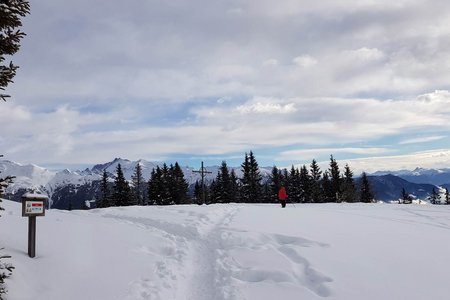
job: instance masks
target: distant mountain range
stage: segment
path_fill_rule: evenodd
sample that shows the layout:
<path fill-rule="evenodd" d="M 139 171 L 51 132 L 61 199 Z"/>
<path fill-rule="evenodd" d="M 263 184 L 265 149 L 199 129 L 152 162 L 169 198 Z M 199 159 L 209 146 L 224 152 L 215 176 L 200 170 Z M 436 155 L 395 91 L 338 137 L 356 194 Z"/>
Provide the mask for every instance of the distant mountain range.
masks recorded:
<path fill-rule="evenodd" d="M 25 192 L 32 190 L 48 195 L 50 199 L 51 208 L 67 209 L 70 202 L 74 209 L 82 208 L 86 200 L 93 200 L 98 195 L 101 177 L 105 169 L 112 184 L 117 165 L 120 163 L 126 179 L 130 180 L 137 164 L 141 165 L 144 178 L 148 180 L 152 171 L 158 164 L 144 160 L 133 161 L 117 158 L 110 162 L 99 164 L 81 171 L 72 171 L 67 169 L 56 172 L 31 164 L 25 165 L 6 160 L 0 161 L 0 176 L 12 175 L 17 177 L 12 184 L 8 187 L 5 193 L 5 197 L 14 200 L 19 201 Z M 368 176 L 377 200 L 387 201 L 399 199 L 402 188 L 419 199 L 425 199 L 437 185 L 450 188 L 450 169 L 435 170 L 431 169 L 418 169 L 411 171 L 377 172 Z M 195 168 L 184 166 L 182 168 L 185 178 L 192 188 L 196 181 L 200 179 L 200 173 L 194 173 Z M 205 176 L 206 181 L 212 181 L 216 176 L 220 166 L 210 166 L 205 168 L 212 173 Z M 260 169 L 265 181 L 269 178 L 271 173 L 272 167 L 264 167 Z M 242 174 L 240 168 L 233 168 L 239 178 Z"/>
<path fill-rule="evenodd" d="M 379 171 L 371 174 L 375 176 L 386 175 L 391 174 L 402 178 L 410 182 L 415 183 L 426 183 L 436 185 L 441 185 L 450 184 L 450 168 L 438 169 L 431 169 L 417 168 L 411 171 L 407 170 L 391 171 Z"/>

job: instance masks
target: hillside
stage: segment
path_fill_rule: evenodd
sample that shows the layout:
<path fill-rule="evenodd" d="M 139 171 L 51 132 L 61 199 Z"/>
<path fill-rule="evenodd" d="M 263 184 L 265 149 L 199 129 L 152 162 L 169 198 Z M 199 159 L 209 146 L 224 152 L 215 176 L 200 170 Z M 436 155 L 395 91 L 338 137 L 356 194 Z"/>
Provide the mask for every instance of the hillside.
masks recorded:
<path fill-rule="evenodd" d="M 288 205 L 285 210 L 276 205 L 230 205 L 147 207 L 122 207 L 84 211 L 66 211 L 50 210 L 45 217 L 38 218 L 36 259 L 27 257 L 27 220 L 21 216 L 19 204 L 4 200 L 3 205 L 6 209 L 0 220 L 0 245 L 5 247 L 4 253 L 12 255 L 11 261 L 16 268 L 11 279 L 7 280 L 9 292 L 5 300 L 71 300 L 88 299 L 105 300 L 116 299 L 125 300 L 158 299 L 233 300 L 311 299 L 358 300 L 400 299 L 417 300 L 429 299 L 448 300 L 447 278 L 450 262 L 446 250 L 450 224 L 450 207 L 425 205 L 345 204 Z"/>
<path fill-rule="evenodd" d="M 421 199 L 426 199 L 431 193 L 433 188 L 437 188 L 431 184 L 423 184 L 413 183 L 394 175 L 388 174 L 389 175 L 377 176 L 369 176 L 368 178 L 374 193 L 377 200 L 388 201 L 396 200 L 401 197 L 402 187 L 406 190 L 408 194 L 413 195 L 414 198 Z"/>

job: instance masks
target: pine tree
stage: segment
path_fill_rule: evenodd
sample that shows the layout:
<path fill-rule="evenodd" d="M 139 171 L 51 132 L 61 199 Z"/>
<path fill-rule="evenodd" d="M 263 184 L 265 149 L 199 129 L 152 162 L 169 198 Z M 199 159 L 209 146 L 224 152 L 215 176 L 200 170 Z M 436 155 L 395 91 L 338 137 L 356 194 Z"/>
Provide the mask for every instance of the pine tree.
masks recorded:
<path fill-rule="evenodd" d="M 441 204 L 441 198 L 439 192 L 438 193 L 434 187 L 432 190 L 432 194 L 428 197 L 429 201 L 433 204 Z"/>
<path fill-rule="evenodd" d="M 234 199 L 232 199 L 233 193 L 233 184 L 231 176 L 227 165 L 225 161 L 223 161 L 217 175 L 215 179 L 215 184 L 214 189 L 211 189 L 212 196 L 214 203 L 228 203 Z"/>
<path fill-rule="evenodd" d="M 270 198 L 270 202 L 275 203 L 279 202 L 278 201 L 278 192 L 282 184 L 282 179 L 281 181 L 282 176 L 280 170 L 275 166 L 273 166 L 271 173 L 271 180 L 269 186 Z"/>
<path fill-rule="evenodd" d="M 2 260 L 11 258 L 12 257 L 8 255 L 4 255 L 0 254 L 0 300 L 4 299 L 3 298 L 2 294 L 6 294 L 7 291 L 5 285 L 5 280 L 11 276 L 14 268 L 10 263 L 6 263 L 2 262 Z M 4 249 L 5 248 L 0 248 L 0 251 Z"/>
<path fill-rule="evenodd" d="M 169 174 L 170 178 L 170 184 L 169 189 L 171 189 L 171 193 L 172 201 L 175 204 L 179 204 L 186 203 L 187 198 L 188 184 L 184 178 L 184 174 L 181 168 L 178 163 L 177 161 L 174 166 L 171 166 Z"/>
<path fill-rule="evenodd" d="M 203 193 L 202 187 L 198 180 L 197 180 L 194 187 L 194 195 L 195 203 L 201 205 L 203 200 L 202 201 Z"/>
<path fill-rule="evenodd" d="M 334 202 L 335 200 L 335 194 L 333 190 L 332 183 L 330 179 L 330 176 L 328 171 L 325 171 L 322 178 L 322 185 L 321 183 L 322 189 L 322 198 L 321 202 Z"/>
<path fill-rule="evenodd" d="M 3 259 L 11 258 L 11 256 L 3 255 L 0 254 L 0 300 L 3 299 L 2 294 L 6 294 L 7 291 L 4 285 L 6 279 L 10 277 L 14 268 L 11 264 L 2 262 Z M 13 176 L 7 176 L 4 178 L 0 178 L 0 205 L 2 201 L 1 199 L 5 190 L 6 190 L 7 186 L 12 183 L 12 182 L 15 177 Z M 0 211 L 4 210 L 5 209 L 0 206 Z M 0 249 L 1 250 L 3 250 L 3 248 Z"/>
<path fill-rule="evenodd" d="M 333 196 L 331 199 L 332 202 L 340 202 L 341 200 L 341 179 L 339 167 L 337 162 L 333 157 L 331 154 L 330 159 L 329 171 L 331 188 L 331 194 L 332 192 Z"/>
<path fill-rule="evenodd" d="M 128 182 L 126 181 L 120 164 L 119 163 L 116 169 L 116 177 L 114 182 L 112 198 L 112 202 L 114 206 L 122 206 L 133 205 L 133 199 Z"/>
<path fill-rule="evenodd" d="M 402 188 L 401 197 L 403 203 L 406 204 L 410 204 L 412 202 L 412 198 L 410 194 L 406 192 L 405 188 Z"/>
<path fill-rule="evenodd" d="M 205 199 L 207 205 L 217 203 L 218 196 L 219 192 L 218 190 L 219 188 L 216 181 L 214 180 L 213 179 L 209 186 L 209 190 L 205 190 L 206 194 Z"/>
<path fill-rule="evenodd" d="M 312 197 L 311 184 L 312 180 L 308 172 L 306 165 L 303 165 L 300 170 L 299 178 L 299 182 L 302 193 L 301 196 L 301 202 L 305 203 L 310 202 L 311 202 Z"/>
<path fill-rule="evenodd" d="M 241 179 L 242 185 L 242 192 L 241 196 L 243 202 L 249 203 L 253 203 L 261 201 L 262 191 L 262 187 L 261 183 L 262 179 L 257 162 L 252 151 L 251 150 L 248 156 L 245 152 L 245 158 L 244 162 L 241 166 L 243 173 L 243 178 Z"/>
<path fill-rule="evenodd" d="M 134 172 L 131 178 L 132 182 L 133 189 L 132 190 L 134 198 L 134 202 L 138 205 L 144 205 L 145 203 L 145 181 L 143 177 L 141 164 L 138 162 L 135 167 Z"/>
<path fill-rule="evenodd" d="M 239 181 L 236 175 L 234 170 L 232 168 L 230 175 L 230 202 L 238 202 L 240 198 L 240 188 Z"/>
<path fill-rule="evenodd" d="M 311 195 L 311 201 L 315 203 L 323 202 L 322 201 L 323 195 L 321 185 L 321 176 L 322 172 L 316 161 L 313 159 L 311 164 L 310 165 L 310 175 L 311 181 L 310 185 Z"/>
<path fill-rule="evenodd" d="M 103 172 L 102 177 L 100 184 L 100 194 L 98 197 L 96 205 L 97 207 L 98 208 L 110 207 L 109 198 L 108 177 L 106 170 L 106 168 Z"/>
<path fill-rule="evenodd" d="M 161 171 L 160 192 L 161 198 L 161 204 L 159 205 L 169 205 L 174 204 L 173 197 L 171 190 L 172 179 L 170 173 L 169 167 L 164 163 L 162 168 Z"/>
<path fill-rule="evenodd" d="M 342 201 L 346 202 L 351 203 L 356 201 L 357 195 L 356 189 L 353 178 L 353 173 L 348 165 L 349 164 L 346 164 L 344 170 L 344 176 L 341 180 L 342 184 Z"/>
<path fill-rule="evenodd" d="M 300 203 L 298 202 L 303 202 L 304 195 L 304 191 L 300 181 L 300 174 L 299 170 L 292 165 L 287 177 L 287 190 L 288 200 L 291 202 Z"/>
<path fill-rule="evenodd" d="M 20 49 L 20 40 L 26 35 L 18 29 L 22 26 L 21 17 L 24 17 L 30 13 L 29 1 L 19 0 L 11 0 L 9 1 L 1 1 L 0 4 L 0 91 L 4 91 L 9 84 L 12 83 L 18 67 L 11 62 L 4 64 L 7 57 L 14 55 Z M 10 256 L 0 255 L 0 300 L 3 299 L 3 296 L 7 291 L 4 285 L 6 279 L 11 276 L 14 267 L 10 264 L 6 264 L 2 262 L 3 259 L 10 258 Z M 0 178 L 0 199 L 9 182 L 10 184 L 14 177 L 8 176 L 4 178 Z M 0 93 L 0 99 L 5 100 L 10 96 Z M 0 210 L 4 210 L 1 207 L 0 205 Z"/>
<path fill-rule="evenodd" d="M 371 191 L 370 184 L 367 176 L 365 172 L 363 172 L 361 176 L 361 180 L 360 197 L 360 202 L 367 203 L 375 202 L 374 201 L 374 197 Z"/>
<path fill-rule="evenodd" d="M 446 205 L 450 205 L 450 202 L 449 191 L 446 187 L 445 190 L 445 201 Z"/>
<path fill-rule="evenodd" d="M 7 1 L 1 1 L 0 6 L 0 65 L 0 91 L 4 91 L 9 84 L 12 83 L 18 67 L 11 62 L 5 64 L 6 57 L 14 55 L 20 48 L 20 41 L 26 34 L 20 31 L 22 24 L 21 18 L 30 13 L 29 1 L 19 0 L 11 0 Z M 0 98 L 5 101 L 9 97 L 8 95 L 0 94 Z M 0 296 L 1 298 L 1 291 Z"/>
<path fill-rule="evenodd" d="M 152 170 L 148 183 L 148 193 L 147 191 L 148 199 L 148 204 L 151 205 L 156 205 L 160 204 L 159 184 L 161 176 L 161 171 L 158 165 L 155 171 L 155 169 Z"/>

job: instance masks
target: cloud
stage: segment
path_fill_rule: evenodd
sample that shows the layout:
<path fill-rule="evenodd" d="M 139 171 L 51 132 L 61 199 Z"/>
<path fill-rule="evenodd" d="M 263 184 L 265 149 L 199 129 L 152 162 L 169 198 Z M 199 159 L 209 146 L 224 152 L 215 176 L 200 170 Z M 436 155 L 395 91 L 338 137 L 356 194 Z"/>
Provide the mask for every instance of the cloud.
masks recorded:
<path fill-rule="evenodd" d="M 399 142 L 400 145 L 415 144 L 420 143 L 424 143 L 436 141 L 441 140 L 447 138 L 447 136 L 429 136 L 427 137 L 422 137 L 410 139 L 404 140 Z"/>
<path fill-rule="evenodd" d="M 169 154 L 226 154 L 253 149 L 290 148 L 335 149 L 337 144 L 354 155 L 377 155 L 377 153 L 355 153 L 356 149 L 390 149 L 383 139 L 391 139 L 394 145 L 408 145 L 412 136 L 448 136 L 450 108 L 450 73 L 449 30 L 450 3 L 439 1 L 432 4 L 419 0 L 382 1 L 362 0 L 350 6 L 346 0 L 324 0 L 319 2 L 289 0 L 278 3 L 269 0 L 245 1 L 148 1 L 132 0 L 125 6 L 117 0 L 73 1 L 41 0 L 33 4 L 32 13 L 24 19 L 23 31 L 28 34 L 14 60 L 20 67 L 14 83 L 7 91 L 14 98 L 0 109 L 4 131 L 1 138 L 1 146 L 20 161 L 38 162 L 56 160 L 62 162 L 102 160 L 102 155 L 142 158 L 165 157 Z M 435 139 L 418 145 L 431 148 Z M 37 150 L 29 146 L 40 145 Z"/>
<path fill-rule="evenodd" d="M 274 59 L 268 59 L 264 61 L 263 62 L 263 66 L 267 67 L 271 67 L 276 66 L 279 64 L 278 60 Z"/>
<path fill-rule="evenodd" d="M 314 58 L 308 55 L 301 55 L 303 56 L 299 56 L 293 59 L 293 62 L 298 66 L 307 68 L 313 66 L 317 64 L 317 60 Z"/>
<path fill-rule="evenodd" d="M 328 155 L 350 154 L 369 155 L 377 155 L 393 151 L 391 149 L 383 148 L 348 148 L 344 147 L 342 148 L 325 148 L 303 149 L 285 151 L 281 152 L 281 155 L 276 159 L 282 161 L 282 160 L 295 161 L 300 159 L 303 160 L 309 160 L 316 159 L 321 156 Z"/>
<path fill-rule="evenodd" d="M 249 114 L 253 113 L 262 114 L 287 114 L 295 112 L 296 110 L 294 103 L 281 104 L 277 103 L 271 103 L 269 99 L 269 102 L 259 102 L 248 104 L 241 105 L 236 108 L 237 111 L 242 114 Z"/>

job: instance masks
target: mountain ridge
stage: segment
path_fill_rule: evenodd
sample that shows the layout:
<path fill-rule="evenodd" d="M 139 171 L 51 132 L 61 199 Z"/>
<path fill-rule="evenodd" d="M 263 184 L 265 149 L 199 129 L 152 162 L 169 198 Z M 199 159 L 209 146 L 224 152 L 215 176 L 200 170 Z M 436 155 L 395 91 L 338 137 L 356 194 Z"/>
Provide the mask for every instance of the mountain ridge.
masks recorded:
<path fill-rule="evenodd" d="M 83 208 L 85 200 L 94 200 L 99 190 L 99 183 L 105 170 L 109 177 L 109 181 L 112 182 L 117 167 L 120 163 L 125 177 L 129 182 L 137 164 L 141 164 L 143 176 L 146 181 L 150 178 L 151 171 L 158 166 L 162 166 L 163 163 L 156 163 L 141 159 L 136 161 L 120 158 L 101 164 L 96 164 L 89 168 L 74 171 L 67 169 L 59 171 L 51 171 L 42 167 L 32 164 L 25 165 L 7 160 L 0 160 L 0 176 L 17 176 L 13 183 L 6 189 L 5 194 L 10 199 L 18 201 L 25 192 L 32 190 L 49 196 L 51 208 L 67 208 L 71 201 L 74 208 Z M 376 199 L 386 201 L 398 199 L 402 187 L 416 197 L 424 199 L 431 192 L 432 188 L 438 185 L 444 186 L 450 186 L 450 169 L 432 169 L 417 168 L 413 171 L 403 170 L 388 172 L 377 172 L 370 174 L 369 179 L 375 190 Z M 193 167 L 185 166 L 181 167 L 187 181 L 191 187 L 201 178 L 199 173 L 195 173 Z M 206 182 L 210 182 L 216 177 L 220 166 L 208 166 L 204 168 L 210 173 L 205 176 Z M 264 180 L 270 178 L 272 167 L 259 167 Z M 447 173 L 449 177 L 440 184 L 434 184 L 432 178 L 446 179 Z M 239 178 L 242 174 L 240 167 L 231 167 Z M 411 178 L 417 180 L 428 178 L 427 182 L 419 183 L 406 178 Z M 441 177 L 435 177 L 440 173 Z"/>

